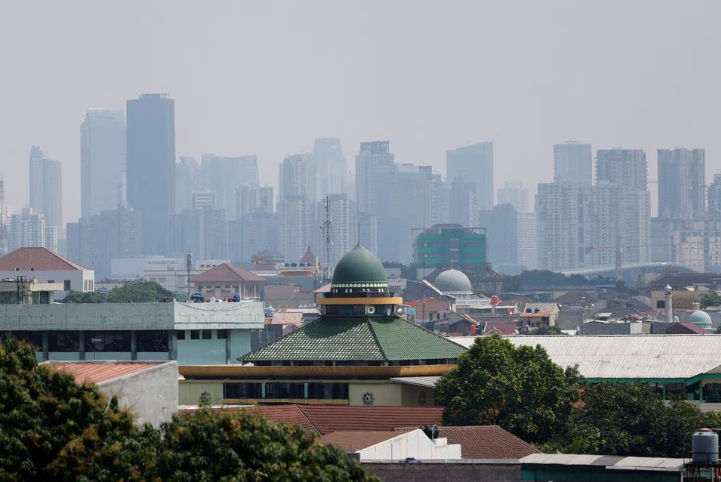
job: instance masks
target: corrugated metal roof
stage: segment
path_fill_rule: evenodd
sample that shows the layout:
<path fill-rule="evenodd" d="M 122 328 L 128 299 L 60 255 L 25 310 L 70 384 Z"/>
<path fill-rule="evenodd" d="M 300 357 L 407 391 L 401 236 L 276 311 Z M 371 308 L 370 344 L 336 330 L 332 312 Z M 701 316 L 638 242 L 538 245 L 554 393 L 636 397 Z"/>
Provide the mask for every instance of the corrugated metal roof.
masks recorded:
<path fill-rule="evenodd" d="M 713 370 L 721 365 L 721 336 L 713 335 L 623 335 L 619 336 L 518 336 L 507 339 L 516 346 L 542 346 L 554 362 L 563 367 L 577 365 L 581 376 L 593 379 L 687 379 Z M 471 346 L 476 337 L 455 337 L 451 339 L 465 347 Z"/>
<path fill-rule="evenodd" d="M 88 361 L 84 362 L 50 362 L 45 365 L 52 369 L 64 372 L 74 377 L 77 383 L 82 383 L 86 381 L 97 384 L 124 376 L 140 372 L 165 362 L 103 362 Z"/>
<path fill-rule="evenodd" d="M 538 453 L 523 457 L 520 461 L 522 465 L 532 464 L 545 465 L 603 466 L 609 469 L 626 470 L 630 469 L 643 470 L 679 471 L 690 459 L 674 458 L 650 457 L 632 457 L 597 455 L 569 454 L 548 454 Z"/>
<path fill-rule="evenodd" d="M 436 383 L 441 378 L 438 376 L 420 376 L 418 377 L 398 377 L 390 378 L 391 382 L 410 385 L 423 387 L 428 388 L 435 388 Z"/>

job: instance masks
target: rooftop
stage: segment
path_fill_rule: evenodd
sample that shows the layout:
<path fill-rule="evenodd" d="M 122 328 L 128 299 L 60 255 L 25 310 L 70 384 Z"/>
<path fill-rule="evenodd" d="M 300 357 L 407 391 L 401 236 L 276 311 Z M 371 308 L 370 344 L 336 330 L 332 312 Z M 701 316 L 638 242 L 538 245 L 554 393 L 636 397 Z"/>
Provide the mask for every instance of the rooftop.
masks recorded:
<path fill-rule="evenodd" d="M 456 359 L 465 350 L 448 340 L 405 320 L 395 317 L 342 317 L 322 316 L 318 320 L 308 324 L 285 336 L 259 348 L 242 358 L 244 362 L 275 361 L 388 361 Z"/>
<path fill-rule="evenodd" d="M 376 256 L 369 250 L 358 244 L 352 250 L 345 254 L 337 264 L 333 272 L 332 285 L 350 285 L 381 284 L 387 287 L 387 279 L 384 268 Z"/>
<path fill-rule="evenodd" d="M 721 335 L 697 335 L 646 335 L 592 336 L 517 336 L 506 338 L 516 346 L 534 346 L 539 345 L 544 348 L 553 362 L 562 367 L 577 366 L 581 375 L 590 379 L 676 379 L 683 380 L 707 373 L 721 366 Z M 468 348 L 474 341 L 475 337 L 454 337 L 452 340 Z"/>
<path fill-rule="evenodd" d="M 192 281 L 196 283 L 231 282 L 246 282 L 260 283 L 265 282 L 265 279 L 239 267 L 232 263 L 223 263 L 194 277 Z"/>
<path fill-rule="evenodd" d="M 54 361 L 43 364 L 53 370 L 61 371 L 74 377 L 77 383 L 91 382 L 97 384 L 110 380 L 141 372 L 153 367 L 168 362 L 125 362 L 103 361 L 63 362 Z"/>
<path fill-rule="evenodd" d="M 52 271 L 85 270 L 87 269 L 43 247 L 24 247 L 15 250 L 8 254 L 0 258 L 0 271 Z"/>

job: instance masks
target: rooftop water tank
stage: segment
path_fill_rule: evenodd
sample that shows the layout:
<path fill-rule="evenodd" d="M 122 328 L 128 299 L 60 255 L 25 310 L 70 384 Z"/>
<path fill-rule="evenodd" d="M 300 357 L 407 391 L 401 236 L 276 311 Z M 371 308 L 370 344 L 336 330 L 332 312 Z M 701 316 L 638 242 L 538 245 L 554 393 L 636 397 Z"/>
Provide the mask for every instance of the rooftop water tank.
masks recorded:
<path fill-rule="evenodd" d="M 714 432 L 706 428 L 702 428 L 694 433 L 692 439 L 692 458 L 694 463 L 701 464 L 708 464 L 717 463 L 719 458 L 719 448 L 718 435 Z"/>

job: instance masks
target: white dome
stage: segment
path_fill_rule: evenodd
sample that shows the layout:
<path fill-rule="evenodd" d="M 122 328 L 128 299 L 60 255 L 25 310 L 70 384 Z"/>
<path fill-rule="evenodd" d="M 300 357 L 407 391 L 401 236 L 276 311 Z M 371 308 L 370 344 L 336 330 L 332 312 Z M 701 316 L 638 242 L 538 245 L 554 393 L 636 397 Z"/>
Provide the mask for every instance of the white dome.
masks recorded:
<path fill-rule="evenodd" d="M 442 272 L 437 276 L 433 284 L 437 289 L 444 293 L 472 293 L 472 285 L 470 279 L 462 272 L 454 269 L 450 269 Z"/>

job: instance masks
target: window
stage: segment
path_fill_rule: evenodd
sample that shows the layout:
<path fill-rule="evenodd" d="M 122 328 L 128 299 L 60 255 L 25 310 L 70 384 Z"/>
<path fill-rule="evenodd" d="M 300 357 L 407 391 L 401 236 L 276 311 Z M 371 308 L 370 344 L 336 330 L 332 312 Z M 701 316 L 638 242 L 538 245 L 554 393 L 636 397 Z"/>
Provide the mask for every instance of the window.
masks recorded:
<path fill-rule="evenodd" d="M 129 331 L 89 331 L 85 333 L 85 352 L 129 352 L 131 349 L 131 336 Z"/>
<path fill-rule="evenodd" d="M 63 290 L 66 291 L 71 291 L 71 284 L 70 280 L 64 280 L 64 286 Z"/>
<path fill-rule="evenodd" d="M 168 332 L 163 330 L 145 330 L 136 332 L 137 351 L 142 352 L 168 352 Z"/>
<path fill-rule="evenodd" d="M 304 399 L 304 383 L 266 383 L 266 398 L 275 399 Z"/>
<path fill-rule="evenodd" d="M 18 340 L 27 342 L 35 347 L 36 351 L 42 351 L 42 333 L 38 332 L 28 331 L 17 331 L 15 332 L 11 332 L 11 336 Z"/>
<path fill-rule="evenodd" d="M 190 330 L 190 338 L 193 339 L 200 339 L 200 330 Z"/>
<path fill-rule="evenodd" d="M 49 332 L 49 352 L 80 352 L 79 340 L 79 336 L 77 332 L 63 331 L 57 331 L 53 332 Z"/>
<path fill-rule="evenodd" d="M 348 383 L 308 383 L 308 399 L 348 399 Z"/>
<path fill-rule="evenodd" d="M 212 332 L 210 331 L 212 330 L 201 330 L 201 333 L 202 339 L 211 339 Z"/>
<path fill-rule="evenodd" d="M 262 387 L 261 383 L 223 383 L 224 391 L 223 398 L 228 399 L 258 399 L 262 398 Z"/>
<path fill-rule="evenodd" d="M 185 340 L 185 330 L 180 330 L 176 331 L 176 339 L 179 340 Z"/>
<path fill-rule="evenodd" d="M 221 330 L 217 330 L 217 339 L 226 339 L 227 337 L 227 330 L 223 329 Z"/>

